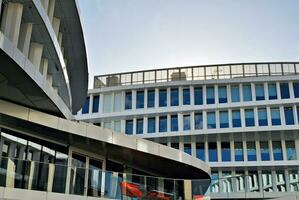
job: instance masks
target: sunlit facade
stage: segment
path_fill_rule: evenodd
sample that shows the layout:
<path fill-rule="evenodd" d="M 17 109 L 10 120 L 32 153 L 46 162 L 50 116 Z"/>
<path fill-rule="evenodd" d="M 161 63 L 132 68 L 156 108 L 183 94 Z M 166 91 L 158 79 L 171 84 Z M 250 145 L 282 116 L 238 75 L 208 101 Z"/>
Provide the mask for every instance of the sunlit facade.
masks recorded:
<path fill-rule="evenodd" d="M 212 199 L 272 198 L 295 194 L 299 189 L 298 178 L 299 135 L 298 137 L 299 121 L 299 63 L 285 62 L 276 62 L 274 63 L 243 63 L 173 68 L 142 71 L 96 76 L 94 80 L 94 88 L 90 90 L 82 110 L 78 112 L 76 119 L 85 121 L 129 135 L 140 137 L 177 149 L 205 162 L 211 167 L 212 182 L 208 193 Z"/>

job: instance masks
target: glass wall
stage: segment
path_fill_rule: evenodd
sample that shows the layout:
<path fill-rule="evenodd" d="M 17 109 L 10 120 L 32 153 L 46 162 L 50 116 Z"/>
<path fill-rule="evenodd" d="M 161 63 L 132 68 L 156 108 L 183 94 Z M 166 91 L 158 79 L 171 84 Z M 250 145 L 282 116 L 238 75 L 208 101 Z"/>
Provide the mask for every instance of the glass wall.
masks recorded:
<path fill-rule="evenodd" d="M 196 130 L 204 128 L 203 127 L 203 118 L 202 113 L 195 113 L 194 118 L 194 122 L 195 128 Z"/>
<path fill-rule="evenodd" d="M 295 142 L 293 141 L 285 141 L 286 147 L 286 152 L 287 160 L 297 160 L 296 150 L 295 146 Z"/>
<path fill-rule="evenodd" d="M 274 160 L 283 160 L 283 156 L 282 152 L 281 141 L 272 141 L 273 149 L 273 156 Z"/>
<path fill-rule="evenodd" d="M 125 131 L 126 134 L 131 135 L 133 134 L 133 120 L 126 120 L 126 124 Z"/>
<path fill-rule="evenodd" d="M 281 125 L 280 111 L 279 108 L 271 108 L 271 121 L 272 125 Z"/>
<path fill-rule="evenodd" d="M 137 119 L 136 134 L 143 134 L 143 119 Z"/>
<path fill-rule="evenodd" d="M 95 95 L 97 96 L 93 96 L 93 103 L 92 112 L 95 113 L 99 111 L 99 95 Z"/>
<path fill-rule="evenodd" d="M 285 123 L 287 125 L 294 125 L 294 121 L 293 108 L 291 107 L 284 107 Z"/>
<path fill-rule="evenodd" d="M 294 82 L 293 84 L 294 94 L 295 98 L 299 98 L 299 82 Z"/>
<path fill-rule="evenodd" d="M 253 109 L 246 109 L 245 112 L 245 123 L 246 127 L 251 127 L 255 125 L 254 114 L 254 113 Z"/>

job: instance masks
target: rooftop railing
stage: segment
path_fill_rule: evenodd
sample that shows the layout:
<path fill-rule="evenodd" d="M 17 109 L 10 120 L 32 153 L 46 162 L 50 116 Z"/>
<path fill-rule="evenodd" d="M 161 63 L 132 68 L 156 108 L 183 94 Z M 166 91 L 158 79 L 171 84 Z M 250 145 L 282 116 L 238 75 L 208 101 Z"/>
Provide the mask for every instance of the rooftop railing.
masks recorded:
<path fill-rule="evenodd" d="M 206 80 L 215 79 L 227 79 L 245 77 L 270 76 L 277 76 L 299 74 L 299 62 L 274 62 L 270 63 L 242 63 L 232 64 L 212 65 L 198 66 L 182 67 L 151 70 L 122 73 L 111 74 L 95 76 L 94 79 L 94 88 L 98 88 L 118 86 L 132 85 L 176 81 Z"/>

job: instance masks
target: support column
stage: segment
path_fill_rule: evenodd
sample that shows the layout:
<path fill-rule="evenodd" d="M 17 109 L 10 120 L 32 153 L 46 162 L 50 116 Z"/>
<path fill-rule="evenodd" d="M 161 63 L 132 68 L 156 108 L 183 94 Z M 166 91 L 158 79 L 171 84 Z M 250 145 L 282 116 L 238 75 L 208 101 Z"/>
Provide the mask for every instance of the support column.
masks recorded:
<path fill-rule="evenodd" d="M 52 24 L 54 14 L 55 4 L 55 0 L 49 0 L 48 9 L 47 13 L 50 21 Z"/>
<path fill-rule="evenodd" d="M 41 62 L 42 55 L 43 51 L 43 45 L 38 43 L 31 43 L 30 48 L 29 55 L 29 59 L 36 68 L 39 69 Z"/>
<path fill-rule="evenodd" d="M 22 23 L 20 27 L 20 34 L 18 44 L 18 49 L 23 52 L 23 54 L 27 57 L 28 57 L 29 51 L 30 43 L 32 32 L 33 24 L 31 23 Z"/>
<path fill-rule="evenodd" d="M 40 73 L 44 76 L 42 77 L 47 78 L 48 64 L 48 59 L 43 59 L 41 60 L 40 69 Z"/>
<path fill-rule="evenodd" d="M 193 199 L 192 198 L 192 185 L 191 180 L 184 180 L 184 199 L 189 200 Z"/>
<path fill-rule="evenodd" d="M 52 25 L 55 33 L 56 35 L 56 37 L 58 37 L 60 26 L 60 19 L 56 17 L 53 17 Z"/>
<path fill-rule="evenodd" d="M 4 34 L 5 36 L 9 38 L 10 41 L 16 46 L 18 45 L 18 41 L 19 37 L 20 29 L 21 22 L 23 9 L 23 5 L 19 3 L 12 3 L 10 2 L 6 4 L 5 3 L 3 15 L 2 17 L 1 30 Z"/>

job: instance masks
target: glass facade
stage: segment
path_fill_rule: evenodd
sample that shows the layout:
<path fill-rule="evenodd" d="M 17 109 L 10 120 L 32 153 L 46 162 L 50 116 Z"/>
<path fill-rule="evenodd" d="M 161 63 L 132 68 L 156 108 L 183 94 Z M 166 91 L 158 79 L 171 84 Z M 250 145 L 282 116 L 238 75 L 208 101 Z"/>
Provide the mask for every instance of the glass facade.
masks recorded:
<path fill-rule="evenodd" d="M 231 161 L 231 152 L 230 143 L 228 142 L 221 142 L 221 149 L 222 161 L 227 162 L 227 161 Z"/>
<path fill-rule="evenodd" d="M 137 91 L 136 96 L 136 106 L 137 110 L 139 108 L 144 108 L 144 91 Z"/>
<path fill-rule="evenodd" d="M 268 141 L 260 141 L 260 145 L 261 159 L 263 161 L 269 161 L 270 159 L 269 145 Z"/>
<path fill-rule="evenodd" d="M 281 125 L 280 111 L 279 108 L 271 108 L 271 121 L 272 125 Z"/>
<path fill-rule="evenodd" d="M 238 85 L 234 85 L 232 86 L 231 87 L 231 101 L 234 102 L 240 102 L 240 90 Z"/>
<path fill-rule="evenodd" d="M 215 112 L 208 112 L 207 115 L 207 127 L 208 129 L 212 129 L 216 128 L 216 119 Z"/>
<path fill-rule="evenodd" d="M 251 85 L 243 85 L 243 101 L 252 101 L 252 96 Z"/>
<path fill-rule="evenodd" d="M 183 91 L 183 105 L 190 105 L 190 89 L 188 88 L 184 88 Z"/>
<path fill-rule="evenodd" d="M 287 160 L 297 160 L 296 150 L 295 143 L 294 141 L 285 141 L 286 148 L 286 152 Z"/>
<path fill-rule="evenodd" d="M 267 116 L 267 112 L 266 108 L 261 108 L 259 109 L 258 110 L 258 120 L 259 126 L 267 126 L 268 124 Z"/>
<path fill-rule="evenodd" d="M 161 117 L 163 116 L 159 117 L 159 132 L 167 132 L 167 117 L 165 116 Z"/>
<path fill-rule="evenodd" d="M 125 109 L 132 109 L 132 92 L 126 92 L 125 95 Z"/>
<path fill-rule="evenodd" d="M 287 125 L 294 125 L 295 122 L 294 121 L 293 108 L 291 107 L 284 107 L 285 123 Z"/>
<path fill-rule="evenodd" d="M 196 130 L 204 128 L 203 127 L 203 118 L 202 113 L 195 113 L 194 118 L 194 122 L 195 128 Z"/>
<path fill-rule="evenodd" d="M 171 106 L 178 106 L 179 104 L 179 92 L 178 88 L 173 88 L 172 87 L 170 96 L 171 100 Z"/>
<path fill-rule="evenodd" d="M 235 161 L 244 161 L 244 157 L 243 144 L 242 142 L 236 142 L 234 143 L 235 155 Z"/>
<path fill-rule="evenodd" d="M 256 84 L 255 87 L 256 95 L 256 99 L 257 101 L 261 100 L 265 100 L 264 87 L 264 85 L 262 84 Z"/>
<path fill-rule="evenodd" d="M 248 109 L 246 110 L 245 111 L 245 123 L 246 127 L 251 127 L 255 125 L 254 115 L 254 111 L 252 109 Z"/>
<path fill-rule="evenodd" d="M 232 113 L 232 123 L 233 127 L 240 127 L 242 126 L 241 121 L 241 117 L 240 110 L 233 110 Z"/>
<path fill-rule="evenodd" d="M 178 116 L 176 115 L 171 115 L 171 131 L 178 131 Z"/>
<path fill-rule="evenodd" d="M 155 117 L 150 117 L 152 118 L 148 118 L 148 122 L 147 131 L 149 133 L 155 133 L 156 131 L 155 126 L 156 128 L 156 122 Z"/>
<path fill-rule="evenodd" d="M 84 114 L 89 113 L 89 109 L 90 97 L 88 97 L 90 96 L 86 97 L 85 102 L 82 108 L 82 114 Z"/>
<path fill-rule="evenodd" d="M 209 142 L 208 144 L 208 148 L 209 162 L 216 162 L 218 161 L 217 152 L 217 146 L 216 142 Z"/>
<path fill-rule="evenodd" d="M 143 134 L 143 119 L 137 119 L 137 125 L 136 130 L 137 128 L 136 133 L 137 134 Z"/>
<path fill-rule="evenodd" d="M 148 90 L 147 95 L 147 106 L 148 108 L 152 108 L 155 107 L 155 90 Z"/>
<path fill-rule="evenodd" d="M 220 111 L 220 128 L 227 128 L 229 127 L 229 123 L 228 112 L 226 111 Z"/>
<path fill-rule="evenodd" d="M 209 104 L 215 104 L 215 94 L 214 87 L 207 87 L 206 90 L 206 103 Z"/>
<path fill-rule="evenodd" d="M 226 86 L 221 86 L 219 87 L 218 88 L 218 94 L 219 100 L 218 98 L 219 103 L 227 103 L 227 90 Z"/>
<path fill-rule="evenodd" d="M 167 90 L 165 89 L 160 89 L 159 92 L 159 107 L 166 107 L 167 105 Z"/>
<path fill-rule="evenodd" d="M 93 96 L 93 104 L 92 111 L 93 113 L 97 113 L 99 110 L 99 98 L 100 100 L 99 95 L 96 96 Z"/>
<path fill-rule="evenodd" d="M 204 143 L 196 143 L 196 157 L 201 160 L 205 161 L 205 152 Z"/>
<path fill-rule="evenodd" d="M 287 83 L 280 83 L 280 88 L 281 98 L 284 99 L 290 98 L 289 84 Z"/>
<path fill-rule="evenodd" d="M 194 104 L 197 105 L 202 105 L 203 103 L 203 92 L 202 87 L 195 87 L 194 90 Z"/>
<path fill-rule="evenodd" d="M 183 129 L 184 131 L 189 130 L 190 130 L 190 115 L 183 115 Z"/>
<path fill-rule="evenodd" d="M 299 98 L 299 82 L 294 82 L 293 84 L 294 94 L 295 98 Z"/>
<path fill-rule="evenodd" d="M 256 161 L 257 159 L 256 150 L 256 146 L 255 142 L 253 142 L 247 141 L 247 160 L 250 161 Z"/>
<path fill-rule="evenodd" d="M 273 156 L 274 160 L 283 160 L 283 156 L 282 151 L 281 142 L 279 141 L 272 141 L 273 149 Z"/>
<path fill-rule="evenodd" d="M 126 120 L 126 125 L 125 130 L 126 128 L 125 132 L 126 134 L 131 135 L 133 134 L 133 120 Z"/>
<path fill-rule="evenodd" d="M 272 84 L 268 84 L 268 88 L 269 100 L 272 100 L 277 99 L 277 93 L 276 84 L 274 83 Z"/>

